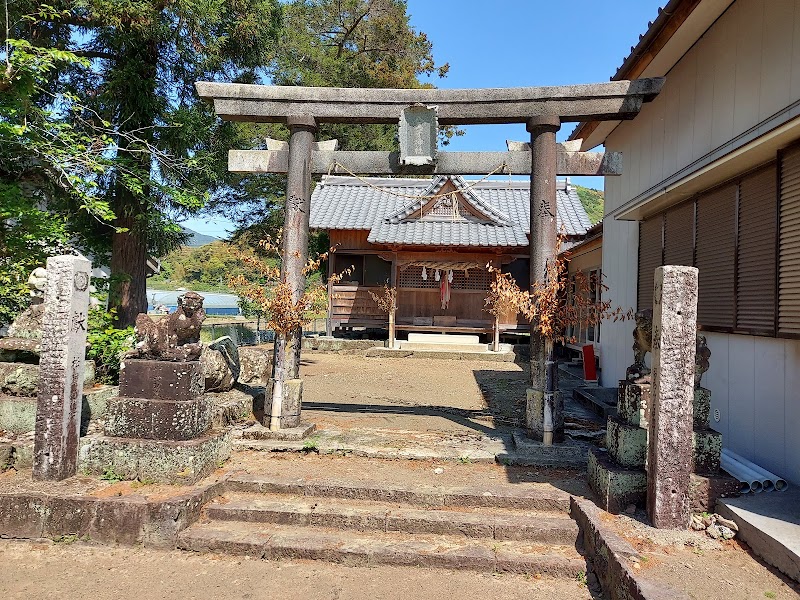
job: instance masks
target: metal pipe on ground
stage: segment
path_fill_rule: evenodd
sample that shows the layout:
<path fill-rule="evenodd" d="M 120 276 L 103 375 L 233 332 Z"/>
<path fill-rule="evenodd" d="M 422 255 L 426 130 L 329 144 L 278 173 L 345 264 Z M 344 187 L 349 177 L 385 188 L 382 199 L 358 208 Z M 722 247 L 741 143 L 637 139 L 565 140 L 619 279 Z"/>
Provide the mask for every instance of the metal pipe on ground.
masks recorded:
<path fill-rule="evenodd" d="M 739 462 L 753 471 L 769 480 L 776 491 L 785 491 L 788 487 L 788 482 L 779 476 L 767 470 L 753 462 L 732 451 L 724 448 L 721 453 L 730 457 Z"/>
<path fill-rule="evenodd" d="M 746 467 L 734 459 L 723 454 L 721 457 L 721 467 L 732 476 L 741 482 L 740 493 L 746 493 L 750 492 L 759 493 L 763 491 L 763 485 L 757 473 Z"/>

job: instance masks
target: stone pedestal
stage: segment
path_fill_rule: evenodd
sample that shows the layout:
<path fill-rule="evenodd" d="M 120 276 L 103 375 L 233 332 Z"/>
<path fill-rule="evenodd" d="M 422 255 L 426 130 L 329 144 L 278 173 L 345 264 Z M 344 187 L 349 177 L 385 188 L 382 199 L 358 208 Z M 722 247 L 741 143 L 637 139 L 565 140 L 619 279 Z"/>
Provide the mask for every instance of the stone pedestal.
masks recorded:
<path fill-rule="evenodd" d="M 105 436 L 89 439 L 82 450 L 82 467 L 89 472 L 101 473 L 109 467 L 122 476 L 166 483 L 193 483 L 212 472 L 230 453 L 230 433 L 223 431 L 212 431 L 213 411 L 212 401 L 204 394 L 204 376 L 201 361 L 173 361 L 142 359 L 125 359 L 120 372 L 120 394 L 109 401 L 105 426 Z"/>
<path fill-rule="evenodd" d="M 110 400 L 108 405 L 105 432 L 106 436 L 115 437 L 178 441 L 194 439 L 208 431 L 211 425 L 211 404 L 203 395 L 203 370 L 200 361 L 175 362 L 140 359 L 126 359 L 120 372 L 120 395 Z"/>
<path fill-rule="evenodd" d="M 650 385 L 646 383 L 635 383 L 624 380 L 619 382 L 617 405 L 617 417 L 608 417 L 606 439 L 607 453 L 596 449 L 590 453 L 588 466 L 590 486 L 600 500 L 600 506 L 610 512 L 620 512 L 631 504 L 643 506 L 646 498 L 647 480 L 645 469 L 647 450 L 647 428 L 646 411 L 650 396 Z"/>

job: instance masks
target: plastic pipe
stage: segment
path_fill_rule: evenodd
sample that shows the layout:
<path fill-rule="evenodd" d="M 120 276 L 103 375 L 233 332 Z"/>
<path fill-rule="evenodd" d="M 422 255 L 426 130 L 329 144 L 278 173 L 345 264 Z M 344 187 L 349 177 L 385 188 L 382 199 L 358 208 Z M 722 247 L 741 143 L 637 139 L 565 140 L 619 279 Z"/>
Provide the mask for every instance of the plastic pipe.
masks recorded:
<path fill-rule="evenodd" d="M 769 479 L 776 491 L 785 491 L 788 487 L 788 482 L 779 476 L 748 460 L 734 452 L 723 448 L 722 453 L 730 457 L 759 474 Z"/>
<path fill-rule="evenodd" d="M 743 493 L 751 492 L 756 493 L 763 491 L 763 486 L 758 475 L 753 471 L 735 460 L 725 455 L 721 455 L 721 464 L 722 468 L 735 478 L 739 480 L 743 485 L 741 489 Z"/>

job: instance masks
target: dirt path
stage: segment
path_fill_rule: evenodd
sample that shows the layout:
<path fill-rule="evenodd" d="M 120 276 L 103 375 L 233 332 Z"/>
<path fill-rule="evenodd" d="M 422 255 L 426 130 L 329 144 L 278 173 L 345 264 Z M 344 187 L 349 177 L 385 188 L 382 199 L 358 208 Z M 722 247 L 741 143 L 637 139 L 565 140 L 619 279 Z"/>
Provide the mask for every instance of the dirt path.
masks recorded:
<path fill-rule="evenodd" d="M 490 574 L 405 567 L 351 567 L 311 561 L 264 561 L 216 555 L 198 555 L 176 551 L 167 552 L 141 549 L 100 547 L 81 543 L 65 544 L 0 540 L 0 598 L 34 600 L 60 598 L 89 598 L 96 600 L 138 599 L 201 600 L 255 599 L 276 597 L 286 600 L 373 600 L 385 599 L 420 600 L 455 598 L 492 598 L 538 600 L 565 598 L 580 600 L 592 598 L 589 591 L 577 581 L 529 577 L 507 574 Z"/>
<path fill-rule="evenodd" d="M 303 408 L 309 419 L 322 427 L 328 425 L 340 428 L 383 428 L 424 431 L 468 432 L 483 432 L 517 422 L 523 417 L 527 377 L 524 366 L 515 363 L 456 360 L 382 358 L 367 358 L 362 356 L 308 353 L 303 356 L 301 375 L 304 379 L 304 397 Z"/>

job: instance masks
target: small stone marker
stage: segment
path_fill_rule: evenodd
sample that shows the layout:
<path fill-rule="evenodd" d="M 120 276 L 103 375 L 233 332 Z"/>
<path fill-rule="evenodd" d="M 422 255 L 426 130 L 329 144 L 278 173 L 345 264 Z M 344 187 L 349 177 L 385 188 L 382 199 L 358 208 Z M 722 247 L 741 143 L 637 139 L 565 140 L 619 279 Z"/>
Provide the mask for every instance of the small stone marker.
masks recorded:
<path fill-rule="evenodd" d="M 652 404 L 647 467 L 648 473 L 647 509 L 653 527 L 669 529 L 685 529 L 689 522 L 689 490 L 692 467 L 692 440 L 698 282 L 698 269 L 684 266 L 664 266 L 656 269 L 654 288 L 652 342 Z"/>
<path fill-rule="evenodd" d="M 33 478 L 40 480 L 60 480 L 76 475 L 78 455 L 88 316 L 91 263 L 84 258 L 73 256 L 58 256 L 47 259 L 47 283 L 45 291 L 41 346 L 40 373 L 35 432 Z"/>

